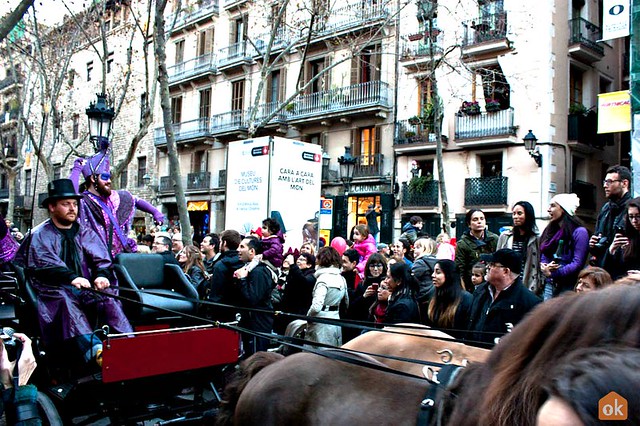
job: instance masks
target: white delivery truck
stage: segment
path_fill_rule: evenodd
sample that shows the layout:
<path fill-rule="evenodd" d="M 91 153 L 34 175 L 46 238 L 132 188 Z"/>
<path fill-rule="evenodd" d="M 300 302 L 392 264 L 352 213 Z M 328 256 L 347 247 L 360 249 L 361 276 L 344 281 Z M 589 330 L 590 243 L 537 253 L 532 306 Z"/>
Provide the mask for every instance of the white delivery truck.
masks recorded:
<path fill-rule="evenodd" d="M 228 145 L 225 223 L 225 229 L 234 229 L 245 235 L 261 226 L 262 221 L 268 216 L 277 220 L 286 236 L 284 248 L 299 248 L 303 242 L 312 241 L 317 247 L 318 231 L 318 220 L 321 192 L 322 154 L 321 146 L 284 138 L 269 136 L 233 142 Z"/>

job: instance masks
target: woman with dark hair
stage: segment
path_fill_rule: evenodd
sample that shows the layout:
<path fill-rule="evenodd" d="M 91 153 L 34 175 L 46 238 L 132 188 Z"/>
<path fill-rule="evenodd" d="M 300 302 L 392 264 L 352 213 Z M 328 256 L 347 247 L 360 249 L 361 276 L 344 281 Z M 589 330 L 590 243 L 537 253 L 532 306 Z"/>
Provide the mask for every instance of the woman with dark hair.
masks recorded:
<path fill-rule="evenodd" d="M 587 258 L 589 238 L 588 232 L 579 219 L 574 216 L 580 202 L 576 194 L 558 194 L 551 199 L 548 210 L 550 221 L 540 238 L 541 260 L 540 268 L 546 278 L 543 293 L 544 301 L 554 297 L 565 291 L 572 291 L 577 281 L 578 274 L 582 270 Z"/>
<path fill-rule="evenodd" d="M 388 306 L 388 302 L 390 295 L 389 289 L 386 284 L 382 283 L 379 287 L 376 294 L 376 300 L 371 306 L 369 310 L 369 320 L 377 325 L 381 324 L 386 323 L 386 311 Z"/>
<path fill-rule="evenodd" d="M 369 310 L 371 306 L 375 301 L 380 283 L 386 278 L 388 266 L 384 256 L 378 253 L 374 253 L 367 260 L 364 271 L 364 280 L 359 283 L 354 291 L 350 295 L 350 301 L 348 314 L 347 318 L 366 322 L 369 318 Z M 343 327 L 343 344 L 360 334 L 361 330 L 353 327 Z"/>
<path fill-rule="evenodd" d="M 602 268 L 598 267 L 588 267 L 579 272 L 578 279 L 574 291 L 577 293 L 585 293 L 603 288 L 613 284 L 612 278 L 608 272 Z"/>
<path fill-rule="evenodd" d="M 485 254 L 490 254 L 496 251 L 498 236 L 487 229 L 485 215 L 483 211 L 479 209 L 471 209 L 466 213 L 465 222 L 469 229 L 462 236 L 457 243 L 456 249 L 455 262 L 463 282 L 466 290 L 470 292 L 474 292 L 474 288 L 471 278 L 471 272 L 473 267 L 480 259 L 480 255 Z"/>
<path fill-rule="evenodd" d="M 411 267 L 405 263 L 393 263 L 389 268 L 386 278 L 383 282 L 388 288 L 391 294 L 389 298 L 388 305 L 385 316 L 385 322 L 390 324 L 401 323 L 418 323 L 420 320 L 419 308 L 415 296 L 417 289 L 417 283 L 415 279 L 411 274 Z"/>
<path fill-rule="evenodd" d="M 339 309 L 341 304 L 348 304 L 347 286 L 345 280 L 341 275 L 341 256 L 335 248 L 329 246 L 320 249 L 316 258 L 317 269 L 314 275 L 316 280 L 312 293 L 312 303 L 306 315 L 310 317 L 333 318 L 340 319 Z M 307 329 L 306 340 L 337 346 L 342 345 L 342 338 L 341 327 L 334 325 L 309 322 Z"/>
<path fill-rule="evenodd" d="M 192 245 L 188 245 L 181 250 L 178 255 L 178 262 L 189 279 L 189 280 L 193 287 L 197 290 L 200 297 L 204 296 L 205 289 L 207 280 L 204 273 L 205 268 L 202 259 L 202 255 L 199 248 Z"/>
<path fill-rule="evenodd" d="M 291 253 L 284 260 L 283 265 L 288 265 L 289 269 L 283 291 L 281 308 L 284 312 L 302 315 L 306 315 L 311 305 L 312 298 L 312 294 L 316 279 L 314 275 L 315 271 L 316 258 L 313 254 L 306 252 L 301 252 L 296 261 Z M 296 319 L 286 316 L 275 316 L 274 329 L 278 333 L 283 334 L 286 327 L 289 322 Z"/>
<path fill-rule="evenodd" d="M 627 213 L 625 223 L 625 229 L 616 229 L 614 238 L 610 246 L 605 255 L 604 262 L 604 267 L 612 276 L 615 279 L 625 276 L 630 271 L 636 271 L 640 270 L 640 196 L 631 200 L 627 205 Z"/>
<path fill-rule="evenodd" d="M 512 249 L 520 254 L 523 260 L 522 271 L 522 280 L 524 285 L 535 294 L 540 296 L 542 293 L 544 278 L 540 269 L 540 252 L 538 230 L 535 220 L 535 213 L 532 205 L 526 201 L 520 201 L 515 203 L 512 210 L 513 228 L 502 232 L 498 240 L 496 250 L 504 248 L 508 248 Z"/>
<path fill-rule="evenodd" d="M 608 415 L 612 418 L 607 421 L 605 412 L 600 407 L 600 401 L 612 391 L 626 399 L 625 407 L 619 406 L 627 412 L 626 424 L 640 424 L 640 394 L 637 387 L 640 382 L 640 350 L 635 348 L 615 347 L 602 347 L 598 348 L 586 348 L 570 353 L 552 372 L 552 380 L 544 388 L 547 398 L 538 411 L 536 422 L 538 426 L 588 425 L 620 424 L 620 413 L 615 413 L 614 407 Z"/>
<path fill-rule="evenodd" d="M 466 328 L 469 318 L 472 301 L 472 295 L 461 287 L 460 279 L 454 262 L 443 258 L 436 263 L 432 276 L 435 292 L 427 307 L 427 312 L 422 314 L 426 324 L 439 329 L 455 337 L 462 337 L 466 332 Z"/>

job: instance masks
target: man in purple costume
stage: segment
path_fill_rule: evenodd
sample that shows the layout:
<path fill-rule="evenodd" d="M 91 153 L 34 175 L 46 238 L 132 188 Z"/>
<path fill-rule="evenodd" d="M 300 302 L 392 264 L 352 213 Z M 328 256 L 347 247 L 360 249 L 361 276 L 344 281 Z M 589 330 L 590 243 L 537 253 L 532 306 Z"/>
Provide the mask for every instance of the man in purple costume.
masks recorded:
<path fill-rule="evenodd" d="M 126 333 L 131 332 L 132 328 L 122 309 L 121 303 L 112 297 L 100 295 L 85 289 L 92 288 L 106 294 L 118 294 L 117 283 L 113 275 L 111 258 L 106 246 L 92 229 L 78 224 L 78 205 L 83 196 L 76 193 L 70 179 L 57 179 L 48 184 L 48 195 L 40 207 L 48 209 L 50 218 L 33 229 L 21 246 L 16 259 L 18 263 L 23 265 L 37 296 L 37 303 L 40 327 L 46 344 L 72 340 L 78 345 L 85 360 L 89 361 L 94 358 L 100 363 L 102 343 L 93 331 L 106 323 L 113 332 Z M 94 324 L 90 323 L 84 311 L 89 307 L 97 313 L 98 321 Z"/>
<path fill-rule="evenodd" d="M 80 158 L 76 160 L 69 178 L 73 181 L 76 191 L 78 190 L 80 173 L 85 177 L 86 191 L 82 194 L 83 200 L 80 206 L 79 218 L 81 223 L 90 227 L 98 233 L 100 237 L 109 248 L 113 258 L 121 252 L 137 252 L 137 245 L 135 240 L 128 238 L 128 234 L 136 208 L 153 215 L 155 222 L 161 224 L 165 219 L 164 215 L 152 205 L 144 200 L 139 199 L 126 190 L 111 191 L 111 182 L 110 167 L 107 150 L 103 150 L 86 160 Z"/>

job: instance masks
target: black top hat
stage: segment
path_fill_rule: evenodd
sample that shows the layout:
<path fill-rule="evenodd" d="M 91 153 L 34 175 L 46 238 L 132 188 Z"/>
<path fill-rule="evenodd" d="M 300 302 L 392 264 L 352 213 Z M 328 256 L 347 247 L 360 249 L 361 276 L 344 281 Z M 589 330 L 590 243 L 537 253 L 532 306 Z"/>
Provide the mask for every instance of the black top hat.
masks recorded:
<path fill-rule="evenodd" d="M 55 201 L 62 199 L 73 199 L 80 200 L 83 195 L 76 193 L 73 183 L 70 179 L 58 179 L 50 182 L 47 187 L 48 191 L 48 197 L 43 200 L 41 204 L 41 208 L 48 208 L 49 203 Z"/>

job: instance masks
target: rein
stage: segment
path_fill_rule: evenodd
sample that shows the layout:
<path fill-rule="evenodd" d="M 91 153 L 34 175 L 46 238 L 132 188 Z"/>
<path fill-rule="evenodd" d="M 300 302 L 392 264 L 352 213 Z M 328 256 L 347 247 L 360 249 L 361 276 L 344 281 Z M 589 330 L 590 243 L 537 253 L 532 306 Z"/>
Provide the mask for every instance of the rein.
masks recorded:
<path fill-rule="evenodd" d="M 417 426 L 428 426 L 431 422 L 436 411 L 436 402 L 453 382 L 460 372 L 463 367 L 455 365 L 445 365 L 437 372 L 432 372 L 432 379 L 424 399 L 421 401 L 417 421 Z M 441 399 L 438 408 L 439 420 L 442 414 Z"/>

